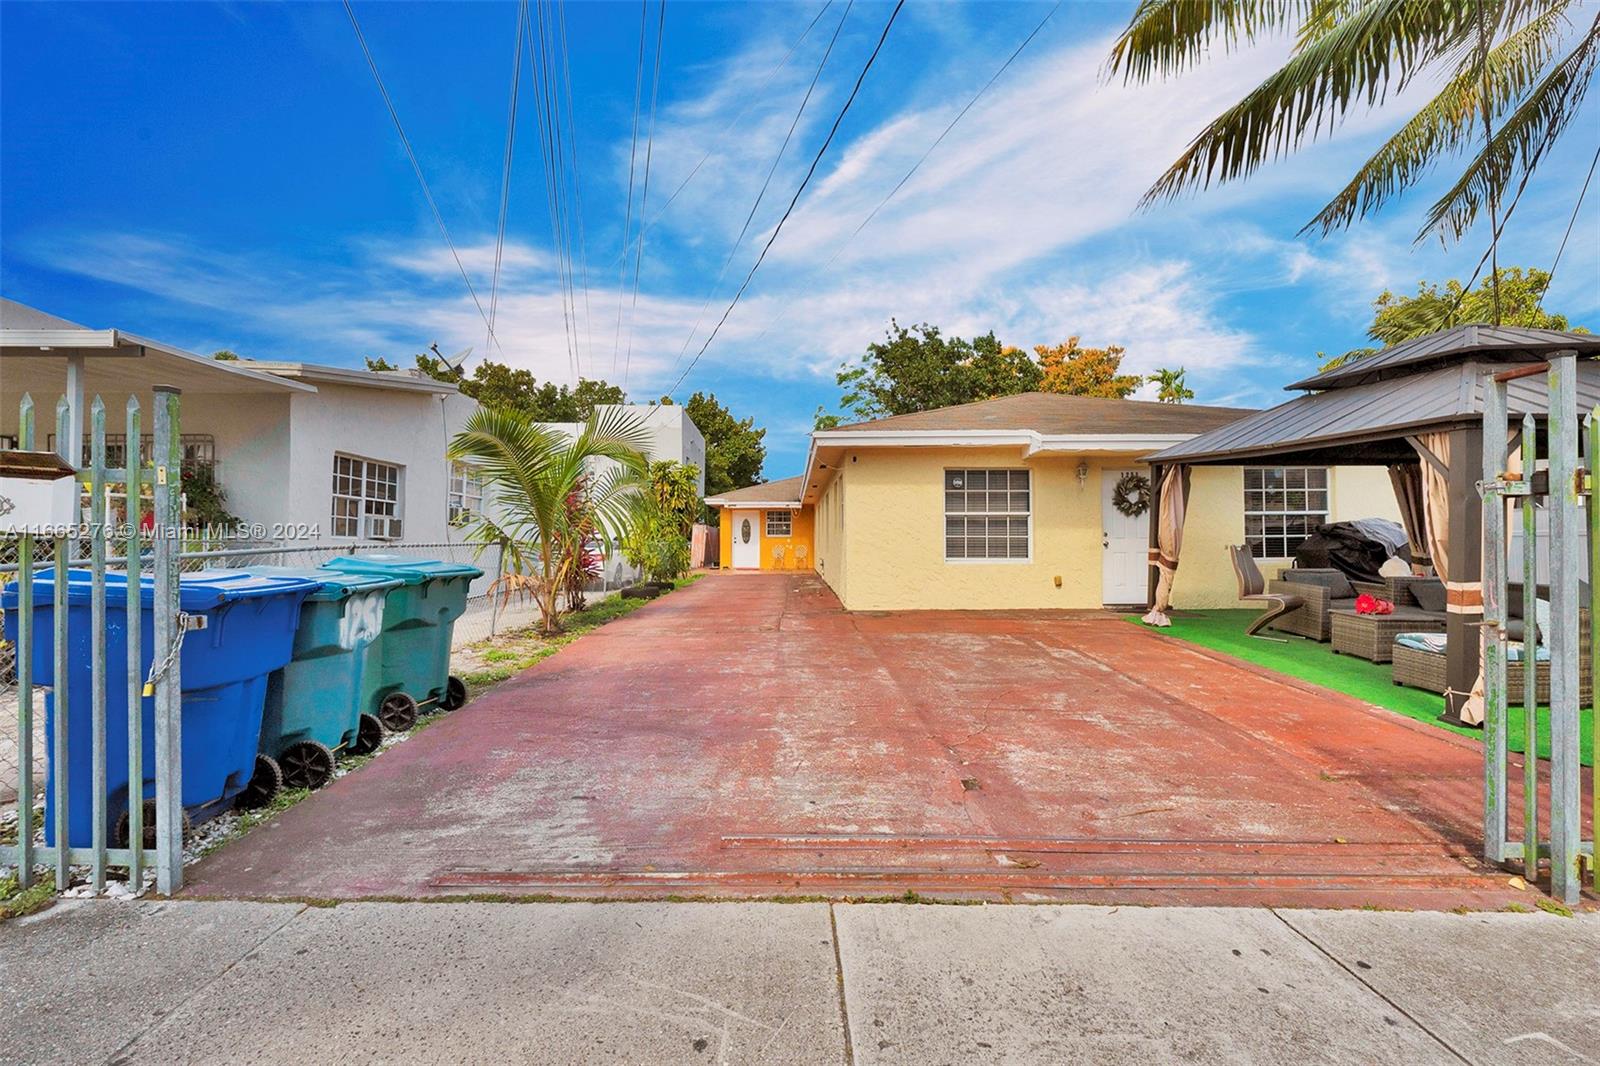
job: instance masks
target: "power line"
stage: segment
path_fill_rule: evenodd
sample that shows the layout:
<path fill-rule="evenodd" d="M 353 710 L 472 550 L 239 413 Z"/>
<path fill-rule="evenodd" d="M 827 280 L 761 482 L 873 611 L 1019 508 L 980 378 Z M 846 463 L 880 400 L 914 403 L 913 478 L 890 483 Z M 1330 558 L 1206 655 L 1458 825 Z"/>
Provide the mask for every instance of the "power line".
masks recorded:
<path fill-rule="evenodd" d="M 653 148 L 653 135 L 656 118 L 661 66 L 666 0 L 659 0 L 657 33 L 644 175 L 640 211 L 641 227 L 636 251 L 632 303 L 629 316 L 629 335 L 621 386 L 626 389 L 631 360 L 642 260 L 645 244 L 644 220 L 647 212 Z"/>
<path fill-rule="evenodd" d="M 523 33 L 525 21 L 526 0 L 522 0 L 518 10 L 513 66 L 503 167 L 488 324 L 490 336 L 485 345 L 492 341 L 494 323 L 497 316 L 498 282 L 500 278 L 507 221 L 522 63 Z"/>
<path fill-rule="evenodd" d="M 660 221 L 671 206 L 715 152 L 715 144 L 725 137 L 762 101 L 767 90 L 786 66 L 824 14 L 830 9 L 835 0 L 825 0 L 824 4 L 756 91 L 749 95 L 746 104 L 713 139 L 713 147 L 706 150 L 673 192 L 666 200 L 653 218 L 641 222 L 640 240 L 648 229 Z M 618 262 L 625 260 L 632 244 L 631 240 L 624 247 L 618 258 Z"/>
<path fill-rule="evenodd" d="M 474 304 L 484 321 L 494 345 L 503 352 L 490 320 L 478 297 L 424 175 L 417 157 L 365 39 L 354 11 L 349 0 L 343 0 L 343 5 L 371 72 L 439 229 L 446 242 Z"/>
<path fill-rule="evenodd" d="M 904 6 L 905 0 L 897 1 L 872 52 L 865 63 L 826 138 L 818 150 L 806 174 L 752 267 L 718 322 L 696 355 L 675 382 L 669 392 L 675 392 L 704 354 L 740 300 L 793 211 L 796 204 L 808 185 L 858 94 L 862 84 L 877 58 L 898 15 Z"/>
<path fill-rule="evenodd" d="M 554 56 L 553 5 L 549 0 L 535 0 L 538 22 L 539 53 L 533 66 L 544 75 L 539 80 L 540 92 L 542 144 L 545 155 L 548 195 L 550 200 L 552 228 L 556 243 L 558 275 L 571 372 L 575 383 L 581 376 L 580 344 L 577 331 L 576 298 L 572 261 L 564 143 Z"/>
<path fill-rule="evenodd" d="M 581 190 L 582 186 L 576 138 L 576 124 L 573 112 L 573 95 L 565 14 L 566 0 L 559 0 L 558 20 L 562 66 L 566 96 L 567 128 L 572 164 L 572 174 L 576 213 L 578 222 L 579 248 L 584 307 L 584 321 L 590 372 L 593 373 L 593 353 L 592 320 L 590 309 L 586 238 Z"/>
<path fill-rule="evenodd" d="M 845 240 L 841 242 L 821 269 L 825 269 L 833 264 L 852 240 L 866 228 L 909 181 L 955 127 L 989 90 L 1045 27 L 1062 4 L 1058 1 L 1001 65 L 990 78 L 953 118 L 907 172 Z M 782 320 L 792 305 L 792 301 L 785 304 L 778 314 L 757 339 L 763 337 Z"/>
<path fill-rule="evenodd" d="M 630 160 L 628 188 L 623 237 L 623 250 L 620 262 L 617 302 L 617 312 L 613 351 L 612 372 L 615 376 L 620 348 L 623 292 L 626 276 L 626 262 L 630 239 L 637 142 L 637 135 L 642 93 L 648 0 L 641 0 L 641 15 L 633 117 L 630 148 Z"/>
<path fill-rule="evenodd" d="M 1552 281 L 1577 218 L 1591 181 L 1596 169 L 1596 164 L 1600 162 L 1600 148 L 1597 148 L 1595 156 L 1589 169 L 1560 244 L 1556 255 L 1548 272 Z"/>
<path fill-rule="evenodd" d="M 756 213 L 766 194 L 771 182 L 814 92 L 853 5 L 851 0 L 837 24 L 789 127 L 739 232 L 729 249 L 718 275 L 709 289 L 701 308 L 668 373 L 676 371 L 703 319 L 706 310 L 725 277 L 731 263 L 749 230 Z"/>

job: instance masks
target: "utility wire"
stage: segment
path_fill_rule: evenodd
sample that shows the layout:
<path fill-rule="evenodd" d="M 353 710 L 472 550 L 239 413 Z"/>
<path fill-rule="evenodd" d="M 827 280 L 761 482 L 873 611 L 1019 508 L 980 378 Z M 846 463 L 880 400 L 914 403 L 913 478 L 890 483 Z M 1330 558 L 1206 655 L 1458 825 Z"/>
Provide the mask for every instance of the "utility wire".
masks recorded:
<path fill-rule="evenodd" d="M 553 7 L 551 0 L 535 0 L 538 22 L 539 59 L 535 66 L 542 71 L 540 99 L 547 170 L 547 179 L 552 206 L 552 224 L 557 240 L 558 272 L 571 369 L 575 385 L 581 374 L 580 343 L 577 332 L 576 295 L 572 262 L 564 141 L 554 54 Z"/>
<path fill-rule="evenodd" d="M 343 0 L 344 8 L 393 123 L 439 229 L 448 246 L 474 304 L 485 323 L 495 347 L 503 351 L 490 319 L 478 297 L 424 175 L 417 157 L 365 39 L 350 1 Z"/>
<path fill-rule="evenodd" d="M 850 0 L 832 35 L 780 146 L 739 232 L 729 249 L 717 277 L 709 289 L 695 320 L 667 374 L 675 372 L 685 355 L 688 347 L 698 330 L 711 301 L 720 287 L 735 256 L 747 233 L 796 130 L 829 59 L 853 5 Z"/>
<path fill-rule="evenodd" d="M 832 5 L 835 0 L 825 0 L 824 4 L 757 90 L 748 96 L 746 104 L 713 139 L 713 146 L 706 150 L 653 217 L 641 223 L 639 239 L 642 239 L 645 231 L 659 222 L 671 206 L 715 152 L 715 145 L 732 132 L 757 104 L 763 102 L 767 89 L 787 65 L 822 17 Z M 631 250 L 632 242 L 627 242 L 618 257 L 618 262 L 624 261 Z"/>
<path fill-rule="evenodd" d="M 1552 281 L 1577 218 L 1591 181 L 1595 173 L 1596 164 L 1600 164 L 1600 148 L 1597 148 L 1595 156 L 1589 169 L 1555 257 L 1548 273 Z"/>
<path fill-rule="evenodd" d="M 494 324 L 497 314 L 498 285 L 502 266 L 504 241 L 507 221 L 522 63 L 523 35 L 526 13 L 526 0 L 522 0 L 519 6 L 515 38 L 514 61 L 512 74 L 497 229 L 488 321 L 489 338 L 485 342 L 487 347 L 492 341 Z"/>
<path fill-rule="evenodd" d="M 881 51 L 895 20 L 905 4 L 905 0 L 897 0 L 874 48 L 863 67 L 824 141 L 818 150 L 806 174 L 752 267 L 718 322 L 696 355 L 678 377 L 669 393 L 676 391 L 707 350 L 747 289 L 815 173 L 857 96 L 862 85 Z"/>
<path fill-rule="evenodd" d="M 1062 4 L 1058 1 L 1001 65 L 990 78 L 955 116 L 907 172 L 845 240 L 841 242 L 821 268 L 825 270 L 835 262 L 852 240 L 862 232 L 877 216 L 884 207 L 895 197 L 958 124 L 989 90 L 1045 27 Z M 783 319 L 793 305 L 792 301 L 786 303 L 778 314 L 757 339 L 757 343 Z"/>
<path fill-rule="evenodd" d="M 581 172 L 576 139 L 576 123 L 573 112 L 573 95 L 565 12 L 566 0 L 559 0 L 558 13 L 563 80 L 566 97 L 567 128 L 572 168 L 572 178 L 578 227 L 579 249 L 584 310 L 585 350 L 588 355 L 591 375 L 593 372 L 593 343 L 585 226 L 583 209 Z"/>
<path fill-rule="evenodd" d="M 658 11 L 658 25 L 647 138 L 647 145 L 640 211 L 641 226 L 636 252 L 632 301 L 629 317 L 629 334 L 622 378 L 622 387 L 625 392 L 630 368 L 641 271 L 645 242 L 644 222 L 647 212 L 653 148 L 653 135 L 656 118 L 661 66 L 666 0 L 659 0 Z"/>
<path fill-rule="evenodd" d="M 627 200 L 623 236 L 623 250 L 619 263 L 620 267 L 617 288 L 617 311 L 613 350 L 612 373 L 615 374 L 620 350 L 623 291 L 626 279 L 626 262 L 630 239 L 637 142 L 637 135 L 642 93 L 648 0 L 641 0 L 641 15 L 633 118 L 630 149 L 630 161 Z"/>

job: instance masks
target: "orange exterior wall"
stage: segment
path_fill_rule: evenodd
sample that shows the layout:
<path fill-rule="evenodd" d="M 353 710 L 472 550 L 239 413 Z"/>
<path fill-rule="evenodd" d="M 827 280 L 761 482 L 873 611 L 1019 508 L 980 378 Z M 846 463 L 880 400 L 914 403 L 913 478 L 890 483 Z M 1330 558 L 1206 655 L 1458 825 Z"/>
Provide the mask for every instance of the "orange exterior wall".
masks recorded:
<path fill-rule="evenodd" d="M 767 537 L 766 532 L 766 510 L 757 510 L 760 516 L 757 526 L 760 542 L 760 569 L 767 570 L 774 569 L 773 548 L 779 544 L 785 547 L 783 569 L 797 569 L 795 551 L 798 546 L 806 547 L 807 557 L 804 569 L 811 570 L 815 564 L 814 523 L 813 509 L 808 506 L 792 512 L 791 536 L 785 538 Z M 751 508 L 731 508 L 723 507 L 719 516 L 720 566 L 724 569 L 732 569 L 732 522 L 728 513 L 733 510 L 751 510 Z"/>

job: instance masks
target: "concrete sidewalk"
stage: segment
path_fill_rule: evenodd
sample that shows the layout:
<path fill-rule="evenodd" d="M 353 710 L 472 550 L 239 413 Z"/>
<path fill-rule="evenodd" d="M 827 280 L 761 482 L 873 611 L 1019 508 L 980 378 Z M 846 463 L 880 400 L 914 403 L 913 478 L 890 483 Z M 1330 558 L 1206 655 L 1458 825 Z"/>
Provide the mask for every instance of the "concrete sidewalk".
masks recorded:
<path fill-rule="evenodd" d="M 1421 1063 L 1600 1062 L 1600 914 L 1584 916 L 1035 906 L 939 906 L 757 903 L 349 904 L 325 908 L 271 903 L 82 901 L 0 926 L 0 1060 L 7 1063 L 618 1062 L 926 1063 L 930 1062 L 1259 1063 Z"/>

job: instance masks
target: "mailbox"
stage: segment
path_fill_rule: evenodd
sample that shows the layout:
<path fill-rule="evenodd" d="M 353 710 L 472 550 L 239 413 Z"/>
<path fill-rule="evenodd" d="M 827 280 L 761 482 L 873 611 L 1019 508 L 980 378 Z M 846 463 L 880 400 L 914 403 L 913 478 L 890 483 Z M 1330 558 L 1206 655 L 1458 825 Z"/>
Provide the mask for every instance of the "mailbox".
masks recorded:
<path fill-rule="evenodd" d="M 47 531 L 71 526 L 79 520 L 79 495 L 74 468 L 54 453 L 16 450 L 0 450 L 0 532 L 15 533 Z"/>

